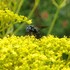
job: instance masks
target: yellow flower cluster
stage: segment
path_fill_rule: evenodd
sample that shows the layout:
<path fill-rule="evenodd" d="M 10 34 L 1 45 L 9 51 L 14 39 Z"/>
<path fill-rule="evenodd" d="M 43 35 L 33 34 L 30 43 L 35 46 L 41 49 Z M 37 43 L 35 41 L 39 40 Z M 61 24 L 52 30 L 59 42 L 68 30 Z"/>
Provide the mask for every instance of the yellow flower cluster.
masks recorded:
<path fill-rule="evenodd" d="M 0 3 L 0 10 L 3 9 L 7 8 L 7 4 L 5 4 L 2 0 Z"/>
<path fill-rule="evenodd" d="M 7 9 L 3 10 L 0 10 L 0 33 L 3 33 L 5 36 L 5 32 L 7 32 L 7 30 L 13 29 L 13 25 L 17 23 L 21 23 L 21 24 L 25 23 L 30 24 L 33 22 L 27 18 L 27 17 L 16 14 L 13 12 Z"/>
<path fill-rule="evenodd" d="M 31 20 L 28 20 L 28 18 L 24 16 L 19 15 L 21 16 L 17 15 L 19 14 L 13 14 L 15 13 L 7 9 L 3 10 L 0 10 L 0 23 L 1 21 L 3 25 L 3 23 L 7 24 L 11 24 L 9 23 L 14 22 L 12 24 L 16 23 L 17 22 L 25 22 L 29 24 L 31 24 Z"/>
<path fill-rule="evenodd" d="M 51 35 L 47 36 L 43 36 L 42 38 L 38 39 L 37 39 L 33 36 L 20 36 L 22 37 L 12 35 L 11 37 L 9 36 L 5 37 L 2 39 L 0 39 L 0 69 L 3 70 L 70 70 L 70 38 L 64 37 L 65 38 L 61 38 L 55 37 Z"/>

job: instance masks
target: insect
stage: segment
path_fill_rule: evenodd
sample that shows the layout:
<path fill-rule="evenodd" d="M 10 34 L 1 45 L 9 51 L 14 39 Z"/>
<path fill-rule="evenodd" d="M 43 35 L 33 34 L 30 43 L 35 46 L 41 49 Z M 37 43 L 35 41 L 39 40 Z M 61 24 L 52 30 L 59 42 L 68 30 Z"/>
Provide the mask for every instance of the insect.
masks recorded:
<path fill-rule="evenodd" d="M 34 35 L 37 39 L 38 37 L 38 39 L 42 37 L 42 36 L 39 29 L 40 28 L 42 27 L 40 25 L 38 29 L 38 27 L 31 25 L 30 25 L 26 27 L 26 31 L 28 35 Z M 44 28 L 47 26 L 42 26 Z"/>

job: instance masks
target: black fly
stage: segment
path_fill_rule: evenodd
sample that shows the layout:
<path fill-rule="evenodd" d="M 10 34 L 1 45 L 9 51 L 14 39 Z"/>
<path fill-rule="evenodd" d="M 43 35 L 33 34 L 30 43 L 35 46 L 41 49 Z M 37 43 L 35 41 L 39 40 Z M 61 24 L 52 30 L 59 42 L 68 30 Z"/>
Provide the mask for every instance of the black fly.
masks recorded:
<path fill-rule="evenodd" d="M 33 35 L 37 38 L 39 38 L 37 39 L 41 38 L 41 35 L 37 27 L 33 26 L 34 25 L 30 25 L 26 27 L 26 31 L 28 35 Z"/>

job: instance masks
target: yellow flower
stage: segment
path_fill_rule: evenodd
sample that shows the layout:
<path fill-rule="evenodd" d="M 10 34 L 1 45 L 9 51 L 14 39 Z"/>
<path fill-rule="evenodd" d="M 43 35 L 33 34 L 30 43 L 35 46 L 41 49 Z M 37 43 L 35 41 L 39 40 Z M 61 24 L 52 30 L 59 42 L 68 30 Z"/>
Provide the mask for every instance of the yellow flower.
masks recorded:
<path fill-rule="evenodd" d="M 51 35 L 49 36 L 45 36 L 40 39 L 37 39 L 33 36 L 24 36 L 18 37 L 20 36 L 11 35 L 13 36 L 8 36 L 3 38 L 2 40 L 0 37 L 0 66 L 2 70 L 5 69 L 10 69 L 11 66 L 11 69 L 17 69 L 17 70 L 21 69 L 22 70 L 26 70 L 31 68 L 32 69 L 40 69 L 38 68 L 42 69 L 46 70 L 44 69 L 51 70 L 55 70 L 59 69 L 58 70 L 62 68 L 62 70 L 70 70 L 69 64 L 70 65 L 69 59 L 70 59 L 69 55 L 70 53 L 68 48 L 70 48 L 70 43 L 69 45 L 70 39 L 70 38 L 61 38 L 55 37 Z M 64 60 L 63 59 L 62 54 L 63 52 L 68 54 L 68 59 Z M 13 67 L 14 65 L 14 68 Z"/>

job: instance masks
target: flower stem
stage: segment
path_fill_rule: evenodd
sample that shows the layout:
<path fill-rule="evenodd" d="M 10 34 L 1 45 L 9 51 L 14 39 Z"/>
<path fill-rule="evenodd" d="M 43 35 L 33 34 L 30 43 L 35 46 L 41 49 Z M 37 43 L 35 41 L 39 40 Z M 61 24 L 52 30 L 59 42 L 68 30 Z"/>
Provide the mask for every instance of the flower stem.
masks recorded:
<path fill-rule="evenodd" d="M 33 8 L 28 16 L 28 18 L 31 18 L 32 15 L 36 9 L 40 1 L 41 0 L 35 0 L 35 3 Z"/>
<path fill-rule="evenodd" d="M 37 7 L 40 1 L 41 0 L 35 0 L 35 4 L 28 17 L 29 18 L 30 18 Z M 24 23 L 20 25 L 19 28 L 18 28 L 12 33 L 15 34 L 26 24 Z"/>
<path fill-rule="evenodd" d="M 19 5 L 16 11 L 16 13 L 20 13 L 19 12 L 24 1 L 25 0 L 21 0 L 19 3 Z"/>
<path fill-rule="evenodd" d="M 19 28 L 18 28 L 12 33 L 15 34 L 22 28 L 24 28 L 22 27 L 26 24 L 24 23 L 20 25 Z"/>
<path fill-rule="evenodd" d="M 57 10 L 55 14 L 54 18 L 48 31 L 47 35 L 49 35 L 51 33 L 56 21 L 57 20 L 60 9 L 61 8 L 57 8 Z"/>

